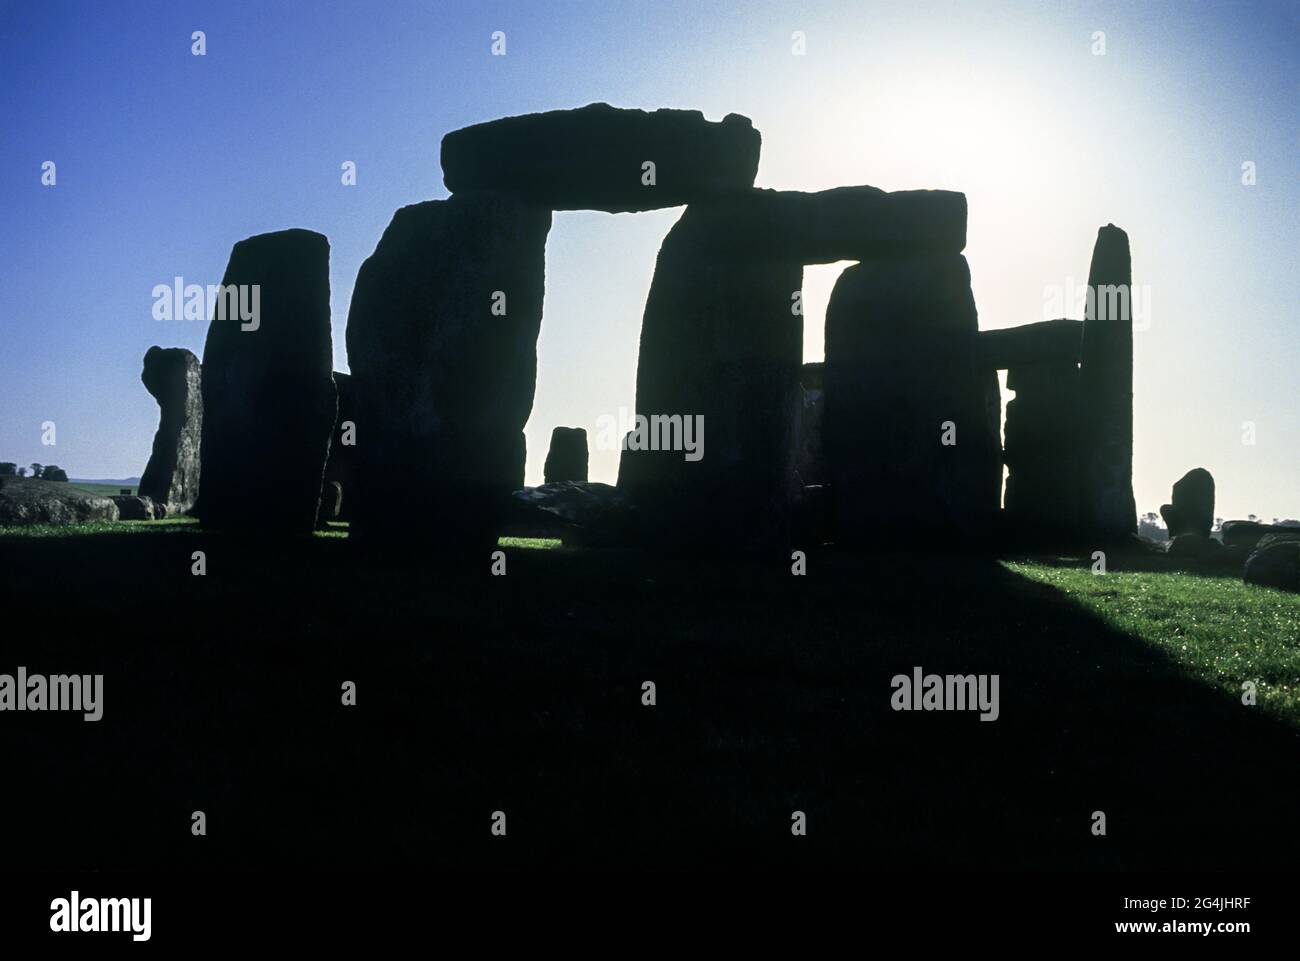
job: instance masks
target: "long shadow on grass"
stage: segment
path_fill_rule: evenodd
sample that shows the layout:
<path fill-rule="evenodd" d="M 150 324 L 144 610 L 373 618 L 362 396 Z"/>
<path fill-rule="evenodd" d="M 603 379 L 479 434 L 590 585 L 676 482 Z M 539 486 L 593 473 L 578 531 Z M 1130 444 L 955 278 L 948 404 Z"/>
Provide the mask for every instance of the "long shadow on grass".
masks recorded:
<path fill-rule="evenodd" d="M 317 539 L 280 546 L 189 531 L 0 542 L 0 585 L 8 599 L 4 671 L 104 673 L 104 720 L 34 713 L 0 715 L 0 750 L 13 777 L 1 803 L 10 854 L 49 867 L 285 865 L 632 866 L 833 865 L 856 868 L 1221 868 L 1292 864 L 1300 849 L 1291 826 L 1300 778 L 1295 732 L 1185 678 L 1164 655 L 1106 625 L 1053 589 L 1021 578 L 988 558 L 812 555 L 807 576 L 791 577 L 788 565 L 718 556 L 672 561 L 613 551 L 509 551 L 506 577 L 492 577 L 490 557 L 392 559 L 362 553 L 344 539 Z M 891 711 L 891 677 L 919 666 L 934 673 L 998 673 L 1001 717 L 982 723 L 975 713 Z M 808 836 L 791 836 L 791 812 L 806 813 Z M 191 835 L 191 812 L 207 815 L 207 837 Z M 490 834 L 494 811 L 506 813 L 507 838 Z M 1107 836 L 1092 836 L 1093 811 L 1106 812 Z M 205 551 L 206 575 L 192 575 L 192 551 Z M 357 705 L 341 704 L 343 682 L 356 683 Z M 644 682 L 655 683 L 656 704 L 644 706 Z"/>

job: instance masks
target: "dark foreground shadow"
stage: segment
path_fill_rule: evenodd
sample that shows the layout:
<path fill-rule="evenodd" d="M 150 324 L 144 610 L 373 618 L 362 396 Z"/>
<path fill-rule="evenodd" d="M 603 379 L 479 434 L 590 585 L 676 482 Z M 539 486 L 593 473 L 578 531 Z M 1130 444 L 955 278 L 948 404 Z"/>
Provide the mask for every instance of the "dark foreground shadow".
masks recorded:
<path fill-rule="evenodd" d="M 490 558 L 446 558 L 430 543 L 426 563 L 362 554 L 344 540 L 317 539 L 283 547 L 187 532 L 0 541 L 7 639 L 1 672 L 103 673 L 105 715 L 0 714 L 0 751 L 8 775 L 0 804 L 11 863 L 54 868 L 409 865 L 414 867 L 827 865 L 875 870 L 1053 868 L 1256 868 L 1294 864 L 1300 849 L 1294 818 L 1300 787 L 1300 746 L 1294 729 L 1187 679 L 1157 650 L 1111 629 L 1054 590 L 1019 577 L 989 558 L 812 556 L 807 577 L 723 556 L 668 560 L 615 552 L 508 550 L 507 576 L 492 577 Z M 988 723 L 973 713 L 891 711 L 891 676 L 925 672 L 1000 674 L 1000 719 Z M 806 812 L 808 836 L 791 837 L 791 813 Z M 207 837 L 191 836 L 191 812 L 207 814 Z M 1092 811 L 1106 812 L 1107 837 L 1092 836 Z M 506 812 L 507 837 L 491 835 L 493 811 Z M 205 550 L 207 575 L 192 576 L 192 551 Z M 357 684 L 357 706 L 341 705 L 342 682 Z M 642 706 L 643 681 L 656 684 L 657 705 Z"/>

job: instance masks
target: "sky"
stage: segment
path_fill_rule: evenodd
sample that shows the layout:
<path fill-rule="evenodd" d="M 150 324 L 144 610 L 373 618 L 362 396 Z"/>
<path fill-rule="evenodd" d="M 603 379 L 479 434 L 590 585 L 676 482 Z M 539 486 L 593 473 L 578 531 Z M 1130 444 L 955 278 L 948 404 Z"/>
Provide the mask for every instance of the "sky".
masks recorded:
<path fill-rule="evenodd" d="M 1219 517 L 1300 517 L 1300 339 L 1295 306 L 1300 300 L 1300 191 L 1296 177 L 1297 20 L 1293 3 L 711 2 L 328 2 L 0 2 L 0 207 L 6 219 L 0 286 L 0 461 L 58 463 L 74 477 L 121 478 L 142 473 L 157 424 L 157 406 L 138 378 L 149 345 L 186 346 L 201 356 L 206 321 L 154 320 L 152 289 L 174 279 L 219 284 L 233 243 L 252 234 L 303 226 L 329 237 L 335 370 L 348 370 L 344 333 L 354 278 L 397 207 L 446 195 L 437 158 L 443 133 L 491 118 L 602 101 L 625 107 L 701 109 L 712 120 L 734 111 L 750 117 L 763 136 L 757 186 L 811 191 L 845 184 L 962 190 L 970 203 L 967 255 L 982 330 L 1059 317 L 1059 296 L 1084 284 L 1097 227 L 1113 221 L 1131 236 L 1134 282 L 1149 306 L 1134 333 L 1135 491 L 1139 512 L 1156 511 L 1182 473 L 1200 465 L 1216 476 Z M 639 214 L 557 213 L 548 241 L 537 394 L 528 427 L 527 483 L 538 483 L 553 426 L 586 426 L 592 439 L 591 480 L 615 482 L 618 452 L 593 449 L 598 417 L 633 408 L 639 328 L 657 251 L 681 208 Z M 805 360 L 821 360 L 825 303 L 843 264 L 805 270 Z M 493 32 L 506 33 L 506 56 L 491 55 Z M 341 184 L 343 162 L 356 163 L 356 185 Z M 205 33 L 206 55 L 192 54 L 194 30 Z M 42 184 L 44 162 L 55 162 L 56 185 Z"/>

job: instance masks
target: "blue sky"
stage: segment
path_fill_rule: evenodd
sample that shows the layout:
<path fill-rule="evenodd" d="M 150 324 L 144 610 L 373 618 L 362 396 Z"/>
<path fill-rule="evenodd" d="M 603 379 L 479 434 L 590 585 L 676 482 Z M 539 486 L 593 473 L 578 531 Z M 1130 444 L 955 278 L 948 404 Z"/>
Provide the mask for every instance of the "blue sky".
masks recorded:
<path fill-rule="evenodd" d="M 347 370 L 343 335 L 353 279 L 397 207 L 444 195 L 437 151 L 444 132 L 493 117 L 605 101 L 624 106 L 700 108 L 714 120 L 733 110 L 751 117 L 764 138 L 758 185 L 800 190 L 863 182 L 889 189 L 936 187 L 966 191 L 971 211 L 967 253 L 983 329 L 1042 320 L 1051 289 L 1084 282 L 1096 227 L 1114 221 L 1132 236 L 1135 283 L 1150 291 L 1150 327 L 1135 333 L 1135 488 L 1140 512 L 1156 509 L 1185 470 L 1204 465 L 1216 478 L 1221 516 L 1300 517 L 1300 406 L 1295 395 L 1300 354 L 1296 149 L 1297 37 L 1293 3 L 811 3 L 607 2 L 169 3 L 0 3 L 0 202 L 7 240 L 0 264 L 0 459 L 60 464 L 74 476 L 139 475 L 147 459 L 158 410 L 138 380 L 142 356 L 152 343 L 202 350 L 205 322 L 153 320 L 151 290 L 178 275 L 195 284 L 219 283 L 232 244 L 248 235 L 299 225 L 329 236 L 336 369 Z M 598 417 L 633 406 L 638 329 L 658 247 L 679 210 L 634 215 L 558 213 L 550 236 L 537 396 L 529 429 L 529 483 L 537 482 L 553 425 L 595 426 Z M 822 312 L 839 266 L 806 271 L 806 359 L 820 359 Z M 617 454 L 592 450 L 592 479 L 614 481 Z M 506 31 L 507 56 L 490 56 L 491 33 Z M 357 163 L 357 186 L 340 184 L 340 163 Z M 207 56 L 191 55 L 192 31 L 206 32 Z M 41 163 L 57 163 L 57 186 L 41 185 Z M 42 422 L 56 422 L 57 445 L 41 445 Z M 1256 163 L 1256 185 L 1242 185 L 1242 162 Z M 792 55 L 792 32 L 806 34 L 806 55 Z M 1095 55 L 1094 32 L 1105 32 L 1105 55 Z M 1242 443 L 1245 422 L 1254 423 L 1255 444 Z"/>

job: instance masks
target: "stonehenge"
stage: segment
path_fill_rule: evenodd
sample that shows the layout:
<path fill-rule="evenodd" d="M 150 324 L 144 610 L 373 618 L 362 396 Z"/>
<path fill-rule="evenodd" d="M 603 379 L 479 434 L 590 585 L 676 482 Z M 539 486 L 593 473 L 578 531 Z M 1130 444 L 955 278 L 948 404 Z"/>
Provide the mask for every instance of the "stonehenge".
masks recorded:
<path fill-rule="evenodd" d="M 1215 485 L 1212 475 L 1203 468 L 1194 468 L 1173 485 L 1171 504 L 1162 505 L 1160 512 L 1166 523 L 1168 536 L 1172 539 L 1184 534 L 1190 534 L 1205 538 L 1209 537 L 1214 520 Z"/>
<path fill-rule="evenodd" d="M 442 139 L 441 158 L 445 185 L 453 195 L 465 191 L 500 191 L 547 210 L 645 211 L 689 203 L 717 191 L 752 186 L 758 167 L 760 136 L 748 118 L 730 113 L 719 122 L 708 122 L 699 111 L 664 109 L 649 112 L 597 103 L 576 109 L 551 111 L 489 121 L 451 132 Z"/>
<path fill-rule="evenodd" d="M 234 245 L 222 284 L 223 290 L 246 288 L 255 307 L 249 319 L 219 307 L 209 325 L 202 366 L 201 488 L 195 512 L 205 528 L 221 530 L 257 530 L 287 534 L 309 534 L 315 529 L 324 468 L 336 415 L 336 389 L 331 375 L 332 359 L 329 300 L 329 244 L 322 234 L 297 229 L 253 236 Z"/>
<path fill-rule="evenodd" d="M 1132 380 L 1131 263 L 1128 237 L 1124 231 L 1110 223 L 1099 230 L 1089 271 L 1088 298 L 1081 350 L 1080 389 L 1085 402 L 1081 414 L 1084 487 L 1083 508 L 1086 524 L 1100 539 L 1113 541 L 1133 535 L 1136 530 L 1136 510 L 1132 486 Z"/>
<path fill-rule="evenodd" d="M 710 122 L 699 111 L 625 109 L 595 104 L 474 124 L 443 137 L 440 160 L 450 197 L 399 208 L 357 275 L 345 328 L 349 373 L 332 372 L 327 239 L 304 229 L 259 235 L 235 244 L 221 289 L 259 289 L 257 317 L 215 310 L 201 363 L 185 350 L 150 349 L 142 379 L 161 407 L 161 423 L 140 491 L 173 514 L 190 509 L 206 527 L 306 533 L 333 520 L 349 521 L 349 536 L 380 545 L 427 543 L 474 549 L 493 545 L 524 499 L 525 427 L 532 412 L 544 294 L 546 245 L 555 210 L 630 212 L 685 205 L 659 249 L 640 329 L 633 429 L 623 438 L 618 467 L 619 534 L 648 547 L 726 546 L 764 551 L 803 539 L 851 544 L 874 535 L 933 533 L 972 542 L 996 536 L 1102 544 L 1135 531 L 1132 485 L 1132 347 L 1128 235 L 1112 224 L 1101 227 L 1092 256 L 1087 315 L 980 332 L 967 261 L 967 198 L 948 190 L 885 191 L 861 184 L 808 193 L 754 187 L 762 136 L 743 115 Z M 808 265 L 844 262 L 825 317 L 825 360 L 804 363 L 803 270 Z M 556 427 L 543 471 L 547 490 L 590 493 L 586 430 Z M 1205 517 L 1176 489 L 1172 510 L 1199 530 Z M 1015 396 L 1007 403 L 1004 451 L 998 370 Z"/>
<path fill-rule="evenodd" d="M 993 532 L 1000 479 L 1000 460 L 995 421 L 990 425 L 987 405 L 988 379 L 975 362 L 977 317 L 966 260 L 960 254 L 946 253 L 864 261 L 843 271 L 834 288 L 826 316 L 825 401 L 823 443 L 832 492 L 837 535 L 850 541 L 882 534 L 950 533 L 966 538 L 985 538 Z"/>
<path fill-rule="evenodd" d="M 553 429 L 548 452 L 544 466 L 544 483 L 549 484 L 567 481 L 587 482 L 588 478 L 588 457 L 587 434 L 585 429 L 558 426 Z"/>
<path fill-rule="evenodd" d="M 187 349 L 152 346 L 145 355 L 141 381 L 160 407 L 160 422 L 153 442 L 152 453 L 139 483 L 139 495 L 150 499 L 168 515 L 183 514 L 193 506 L 198 494 L 200 479 L 200 450 L 202 423 L 201 365 L 197 357 Z"/>
<path fill-rule="evenodd" d="M 403 542 L 412 540 L 483 546 L 494 544 L 509 509 L 511 492 L 523 486 L 525 455 L 524 427 L 531 412 L 536 375 L 536 345 L 542 314 L 545 243 L 552 217 L 551 210 L 497 191 L 474 191 L 400 208 L 359 272 L 348 317 L 346 341 L 359 429 L 359 491 L 351 516 L 351 532 L 359 538 Z"/>

